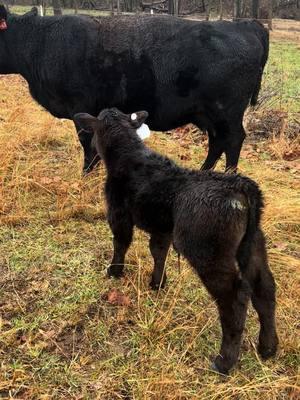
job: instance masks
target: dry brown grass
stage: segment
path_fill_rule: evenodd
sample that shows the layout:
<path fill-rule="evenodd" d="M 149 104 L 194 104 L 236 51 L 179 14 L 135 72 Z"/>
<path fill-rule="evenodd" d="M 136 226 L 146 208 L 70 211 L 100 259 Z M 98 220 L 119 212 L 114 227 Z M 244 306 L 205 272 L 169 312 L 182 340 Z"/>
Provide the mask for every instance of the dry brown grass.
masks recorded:
<path fill-rule="evenodd" d="M 26 83 L 16 76 L 0 77 L 0 313 L 0 397 L 19 399 L 207 399 L 267 399 L 299 399 L 299 333 L 300 229 L 298 159 L 285 160 L 286 147 L 297 146 L 283 133 L 257 143 L 249 142 L 243 149 L 240 170 L 259 182 L 265 194 L 266 204 L 263 226 L 267 236 L 270 264 L 277 282 L 277 314 L 280 348 L 276 359 L 262 363 L 254 349 L 258 328 L 255 314 L 250 309 L 239 367 L 227 378 L 221 378 L 210 370 L 210 356 L 218 351 L 220 335 L 215 306 L 196 277 L 183 260 L 178 271 L 176 255 L 171 251 L 168 258 L 169 281 L 165 290 L 159 293 L 150 292 L 148 285 L 152 262 L 148 252 L 146 235 L 138 231 L 128 256 L 127 276 L 119 282 L 106 279 L 105 273 L 111 254 L 111 235 L 106 223 L 102 190 L 105 173 L 103 167 L 85 179 L 81 177 L 82 154 L 71 122 L 56 120 L 34 103 L 28 94 Z M 151 147 L 169 155 L 183 165 L 196 167 L 204 157 L 205 149 L 198 144 L 199 136 L 192 130 L 188 130 L 184 136 L 155 134 L 148 142 Z M 114 287 L 121 289 L 131 300 L 131 307 L 113 307 L 106 302 L 102 295 Z"/>

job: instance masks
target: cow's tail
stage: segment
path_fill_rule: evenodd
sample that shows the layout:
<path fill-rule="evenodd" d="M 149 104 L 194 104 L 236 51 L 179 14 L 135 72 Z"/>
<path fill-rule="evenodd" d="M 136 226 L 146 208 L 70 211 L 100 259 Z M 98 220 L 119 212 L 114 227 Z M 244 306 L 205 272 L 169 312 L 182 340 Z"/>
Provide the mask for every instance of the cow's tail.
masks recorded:
<path fill-rule="evenodd" d="M 261 41 L 263 48 L 263 54 L 261 62 L 260 71 L 258 77 L 258 79 L 251 97 L 250 102 L 251 106 L 255 106 L 257 103 L 259 93 L 261 86 L 263 71 L 266 63 L 268 59 L 269 51 L 269 32 L 261 23 L 257 21 L 253 21 L 256 25 L 256 30 L 259 30 L 259 37 Z"/>
<path fill-rule="evenodd" d="M 245 186 L 243 193 L 247 197 L 248 201 L 248 221 L 245 234 L 241 241 L 236 255 L 239 267 L 242 272 L 246 271 L 248 267 L 251 255 L 253 241 L 256 233 L 259 227 L 263 206 L 263 197 L 261 192 L 258 186 L 252 181 L 248 180 Z"/>

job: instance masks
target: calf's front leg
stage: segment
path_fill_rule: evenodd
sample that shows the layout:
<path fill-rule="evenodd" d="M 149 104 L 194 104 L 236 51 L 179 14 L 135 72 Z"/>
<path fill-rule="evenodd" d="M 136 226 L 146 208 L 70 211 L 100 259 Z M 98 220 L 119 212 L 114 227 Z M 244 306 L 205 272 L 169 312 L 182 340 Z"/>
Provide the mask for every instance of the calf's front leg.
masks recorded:
<path fill-rule="evenodd" d="M 113 245 L 114 249 L 113 256 L 112 260 L 107 272 L 109 277 L 114 277 L 118 278 L 123 275 L 124 263 L 126 253 L 130 245 L 132 240 L 133 230 L 133 224 L 131 220 L 130 215 L 126 214 L 123 210 L 110 210 L 108 216 L 109 224 L 113 233 Z"/>
<path fill-rule="evenodd" d="M 171 235 L 167 234 L 152 234 L 150 240 L 149 247 L 150 245 L 150 250 L 154 260 L 154 267 L 152 275 L 152 279 L 150 283 L 150 287 L 155 290 L 163 288 L 166 282 L 166 274 L 164 268 L 166 258 L 171 242 Z"/>

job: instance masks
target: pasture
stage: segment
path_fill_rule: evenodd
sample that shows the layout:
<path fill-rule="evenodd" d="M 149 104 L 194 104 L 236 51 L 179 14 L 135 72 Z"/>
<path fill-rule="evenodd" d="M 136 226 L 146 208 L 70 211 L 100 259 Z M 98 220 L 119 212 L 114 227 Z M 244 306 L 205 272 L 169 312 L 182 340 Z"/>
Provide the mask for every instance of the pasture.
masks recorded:
<path fill-rule="evenodd" d="M 264 77 L 260 106 L 246 115 L 249 135 L 241 154 L 240 171 L 256 180 L 264 191 L 266 206 L 263 225 L 267 238 L 270 265 L 277 283 L 277 321 L 280 344 L 278 355 L 265 363 L 260 360 L 255 349 L 258 322 L 252 308 L 249 312 L 239 365 L 228 377 L 222 377 L 210 370 L 211 357 L 218 351 L 220 335 L 216 307 L 199 280 L 183 259 L 178 266 L 177 254 L 172 250 L 167 258 L 168 280 L 166 288 L 158 293 L 151 291 L 149 285 L 152 263 L 146 235 L 137 230 L 127 258 L 126 276 L 119 281 L 107 279 L 106 272 L 112 253 L 111 234 L 105 219 L 103 188 L 105 173 L 103 165 L 87 177 L 82 177 L 82 153 L 72 122 L 55 119 L 34 102 L 29 95 L 26 82 L 17 76 L 0 76 L 0 395 L 4 399 L 158 399 L 237 399 L 300 399 L 299 376 L 300 354 L 299 328 L 300 212 L 299 202 L 300 150 L 299 135 L 300 51 L 299 32 L 275 31 L 271 39 L 271 53 Z M 207 141 L 192 125 L 166 134 L 153 134 L 147 142 L 149 146 L 175 159 L 180 165 L 197 168 L 205 157 Z M 123 304 L 113 304 L 113 288 L 124 293 L 117 302 Z M 222 161 L 217 168 L 223 169 Z"/>

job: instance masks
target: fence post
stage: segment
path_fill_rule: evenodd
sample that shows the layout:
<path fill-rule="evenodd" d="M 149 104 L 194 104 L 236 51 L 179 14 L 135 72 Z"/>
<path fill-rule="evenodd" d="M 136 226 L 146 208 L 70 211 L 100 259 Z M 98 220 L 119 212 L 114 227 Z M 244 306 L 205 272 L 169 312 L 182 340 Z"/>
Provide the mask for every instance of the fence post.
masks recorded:
<path fill-rule="evenodd" d="M 268 0 L 268 26 L 269 30 L 272 30 L 273 28 L 272 24 L 273 12 L 273 0 Z"/>

